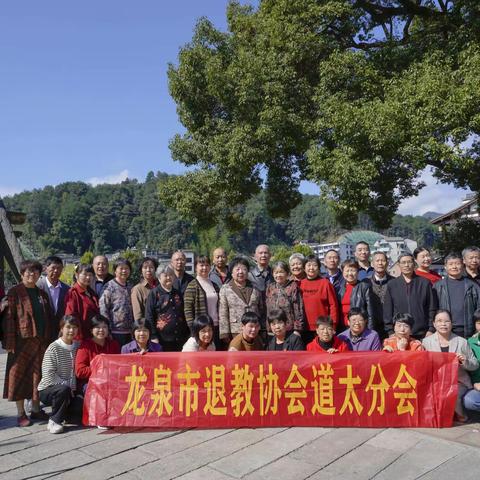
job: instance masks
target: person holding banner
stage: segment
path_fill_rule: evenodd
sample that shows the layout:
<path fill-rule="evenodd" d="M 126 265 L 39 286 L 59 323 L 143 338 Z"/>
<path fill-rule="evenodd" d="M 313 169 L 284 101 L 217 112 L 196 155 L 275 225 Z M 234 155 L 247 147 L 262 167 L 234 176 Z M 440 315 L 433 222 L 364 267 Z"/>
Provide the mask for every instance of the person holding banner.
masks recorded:
<path fill-rule="evenodd" d="M 160 352 L 164 349 L 157 343 L 150 341 L 152 334 L 150 325 L 144 321 L 146 320 L 142 318 L 135 321 L 132 330 L 133 341 L 121 347 L 121 354 L 137 353 L 144 354 L 150 352 Z"/>
<path fill-rule="evenodd" d="M 457 422 L 465 423 L 468 419 L 463 407 L 471 410 L 480 411 L 480 392 L 473 389 L 469 373 L 479 368 L 479 363 L 465 338 L 455 335 L 452 331 L 452 319 L 449 311 L 445 310 L 438 310 L 434 318 L 433 326 L 437 332 L 423 340 L 423 345 L 427 351 L 456 353 L 459 365 L 458 370 L 458 392 L 455 410 Z"/>
<path fill-rule="evenodd" d="M 79 386 L 84 392 L 91 374 L 91 364 L 94 358 L 100 354 L 120 354 L 120 345 L 114 340 L 110 338 L 108 325 L 109 325 L 108 319 L 100 315 L 96 315 L 91 320 L 91 330 L 92 338 L 88 338 L 83 340 L 78 350 L 75 361 L 75 372 L 76 376 L 79 381 Z"/>
<path fill-rule="evenodd" d="M 398 313 L 393 317 L 394 334 L 388 338 L 385 339 L 383 343 L 383 350 L 390 353 L 397 351 L 423 351 L 424 349 L 421 342 L 411 337 L 412 328 L 414 324 L 414 319 L 409 313 Z"/>
<path fill-rule="evenodd" d="M 350 350 L 355 351 L 378 351 L 382 349 L 380 340 L 378 334 L 373 330 L 367 328 L 367 313 L 357 307 L 352 307 L 348 313 L 349 328 L 337 336 L 348 344 Z"/>
<path fill-rule="evenodd" d="M 245 312 L 249 311 L 259 315 L 261 310 L 262 300 L 262 293 L 253 286 L 248 279 L 249 263 L 244 257 L 237 257 L 231 262 L 230 269 L 233 278 L 221 287 L 220 291 L 219 304 L 219 329 L 220 339 L 229 344 L 232 339 L 242 331 L 242 318 Z"/>
<path fill-rule="evenodd" d="M 260 326 L 260 320 L 258 315 L 254 312 L 245 312 L 241 319 L 242 327 L 241 331 L 230 343 L 228 351 L 258 351 L 265 350 L 262 341 L 259 336 Z"/>
<path fill-rule="evenodd" d="M 191 329 L 192 335 L 183 346 L 182 351 L 183 352 L 212 351 L 216 350 L 214 342 L 214 327 L 213 320 L 207 315 L 200 315 L 194 319 Z"/>
<path fill-rule="evenodd" d="M 335 332 L 333 322 L 330 317 L 321 316 L 317 320 L 317 326 L 316 330 L 317 336 L 313 341 L 308 344 L 306 350 L 316 352 L 330 353 L 330 354 L 349 351 L 348 344 L 343 340 L 337 337 L 334 333 Z"/>
<path fill-rule="evenodd" d="M 49 345 L 45 353 L 42 364 L 42 378 L 38 387 L 40 399 L 44 405 L 53 407 L 46 430 L 53 434 L 62 433 L 64 429 L 63 424 L 69 410 L 78 414 L 81 410 L 81 399 L 76 396 L 75 358 L 77 351 L 78 343 L 74 342 L 80 327 L 79 321 L 74 316 L 66 315 L 60 321 L 60 337 Z"/>
<path fill-rule="evenodd" d="M 279 309 L 270 310 L 267 320 L 274 336 L 270 338 L 266 350 L 271 351 L 302 351 L 306 349 L 299 335 L 294 334 L 293 330 L 287 330 L 287 318 L 285 312 Z"/>

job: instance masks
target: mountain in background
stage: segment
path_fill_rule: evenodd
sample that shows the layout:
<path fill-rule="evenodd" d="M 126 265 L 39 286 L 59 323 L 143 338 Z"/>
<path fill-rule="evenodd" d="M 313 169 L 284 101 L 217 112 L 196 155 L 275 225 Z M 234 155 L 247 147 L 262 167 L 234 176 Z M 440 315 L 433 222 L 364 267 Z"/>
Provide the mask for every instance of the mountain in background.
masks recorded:
<path fill-rule="evenodd" d="M 444 214 L 442 213 L 435 212 L 429 211 L 425 213 L 421 216 L 428 220 L 431 220 L 440 216 Z"/>
<path fill-rule="evenodd" d="M 57 252 L 69 253 L 78 255 L 88 250 L 98 253 L 108 253 L 132 247 L 153 249 L 170 252 L 180 248 L 190 248 L 200 253 L 208 253 L 216 246 L 221 245 L 231 251 L 242 252 L 253 252 L 257 244 L 266 243 L 272 246 L 291 245 L 296 241 L 305 240 L 322 243 L 336 238 L 346 231 L 337 222 L 326 204 L 317 195 L 303 195 L 301 203 L 284 218 L 272 218 L 266 212 L 264 191 L 259 194 L 240 207 L 236 207 L 239 228 L 231 231 L 220 217 L 215 227 L 206 230 L 178 216 L 177 212 L 164 202 L 158 193 L 160 184 L 168 178 L 167 174 L 149 172 L 145 181 L 127 180 L 119 184 L 106 184 L 94 186 L 81 182 L 69 182 L 17 194 L 3 199 L 8 209 L 25 212 L 27 217 L 22 240 L 39 258 Z M 390 236 L 398 236 L 415 240 L 421 245 L 432 246 L 436 240 L 437 232 L 425 217 L 395 215 L 392 226 L 380 233 Z M 374 230 L 373 223 L 367 215 L 359 215 L 357 229 Z"/>

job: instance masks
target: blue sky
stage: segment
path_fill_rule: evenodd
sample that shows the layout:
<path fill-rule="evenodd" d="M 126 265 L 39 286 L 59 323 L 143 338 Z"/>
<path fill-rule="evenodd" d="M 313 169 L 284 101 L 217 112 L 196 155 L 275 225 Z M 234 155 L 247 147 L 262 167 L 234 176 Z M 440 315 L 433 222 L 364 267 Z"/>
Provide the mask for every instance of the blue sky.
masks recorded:
<path fill-rule="evenodd" d="M 190 40 L 197 18 L 206 15 L 218 28 L 225 29 L 226 0 L 95 0 L 70 1 L 60 0 L 6 0 L 2 5 L 0 20 L 0 154 L 1 161 L 0 196 L 20 191 L 73 180 L 89 181 L 93 183 L 116 182 L 128 177 L 143 180 L 149 170 L 180 174 L 185 167 L 171 160 L 168 145 L 169 139 L 182 128 L 177 119 L 175 105 L 168 93 L 166 71 L 169 62 L 176 62 L 179 48 Z M 405 202 L 400 213 L 422 213 L 429 210 L 445 211 L 456 206 L 464 194 L 450 187 L 436 186 L 430 175 L 424 174 L 429 186 L 420 197 Z M 304 184 L 301 189 L 307 193 L 315 193 L 319 190 L 314 185 Z"/>

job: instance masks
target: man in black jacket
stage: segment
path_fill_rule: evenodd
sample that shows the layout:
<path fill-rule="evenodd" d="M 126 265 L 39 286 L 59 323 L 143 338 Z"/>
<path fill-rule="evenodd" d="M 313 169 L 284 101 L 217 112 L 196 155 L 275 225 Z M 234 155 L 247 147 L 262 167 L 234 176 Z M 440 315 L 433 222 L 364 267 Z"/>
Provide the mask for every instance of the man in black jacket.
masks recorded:
<path fill-rule="evenodd" d="M 402 254 L 398 261 L 400 267 L 401 273 L 399 277 L 388 282 L 383 306 L 384 324 L 386 332 L 390 335 L 394 333 L 393 326 L 393 317 L 398 313 L 408 313 L 413 316 L 414 322 L 412 329 L 412 336 L 417 339 L 422 339 L 434 332 L 433 324 L 433 320 L 437 307 L 437 302 L 430 281 L 415 274 L 414 271 L 414 259 L 412 254 Z"/>

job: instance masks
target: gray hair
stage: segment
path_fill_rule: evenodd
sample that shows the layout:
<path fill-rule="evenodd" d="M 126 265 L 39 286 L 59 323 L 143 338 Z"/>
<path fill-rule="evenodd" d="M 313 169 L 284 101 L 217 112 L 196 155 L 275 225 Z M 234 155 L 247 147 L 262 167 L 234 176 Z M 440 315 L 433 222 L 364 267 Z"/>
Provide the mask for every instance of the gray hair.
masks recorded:
<path fill-rule="evenodd" d="M 304 265 L 305 261 L 305 257 L 303 254 L 299 253 L 294 253 L 289 257 L 288 261 L 289 265 L 291 261 L 295 259 L 299 259 Z"/>
<path fill-rule="evenodd" d="M 161 263 L 160 263 L 156 270 L 156 275 L 158 279 L 160 278 L 161 274 L 169 274 L 174 276 L 175 278 L 175 273 L 170 263 L 168 262 L 163 262 Z"/>
<path fill-rule="evenodd" d="M 480 248 L 476 246 L 469 246 L 465 248 L 464 248 L 462 252 L 462 257 L 465 258 L 468 253 L 479 253 L 480 255 Z"/>

